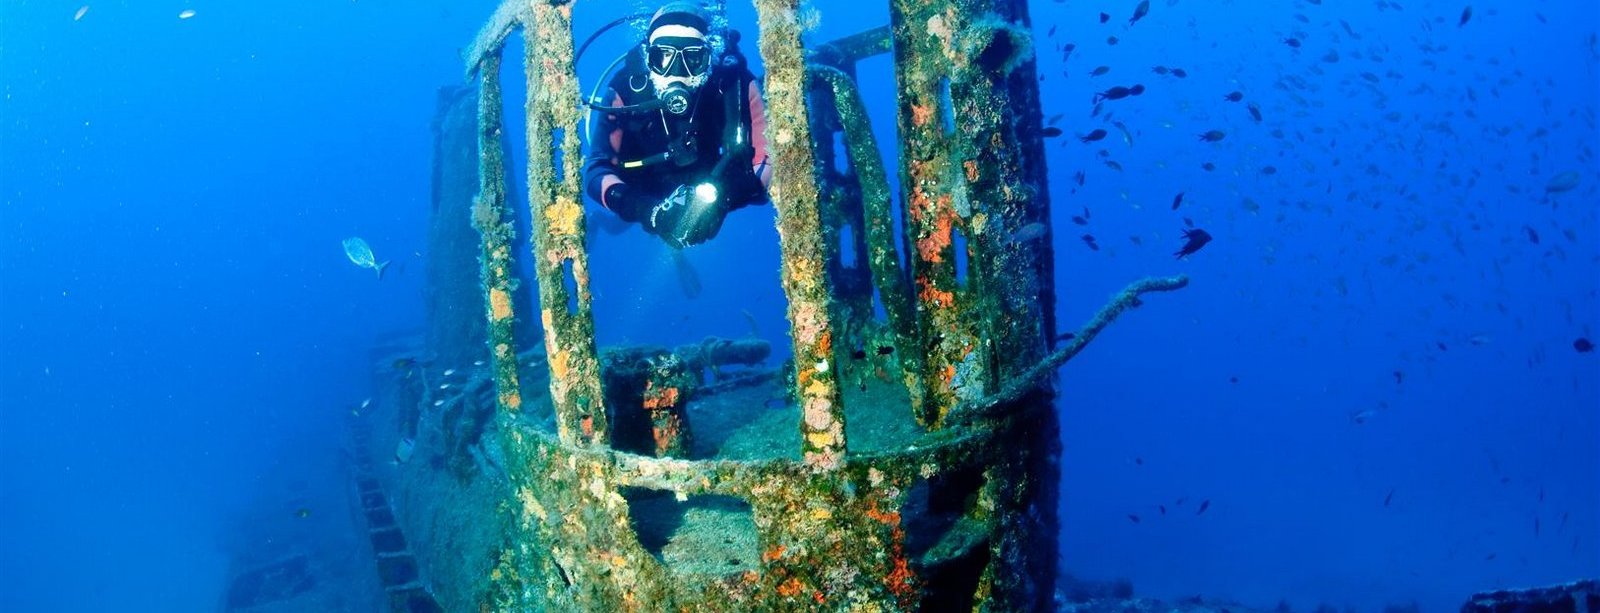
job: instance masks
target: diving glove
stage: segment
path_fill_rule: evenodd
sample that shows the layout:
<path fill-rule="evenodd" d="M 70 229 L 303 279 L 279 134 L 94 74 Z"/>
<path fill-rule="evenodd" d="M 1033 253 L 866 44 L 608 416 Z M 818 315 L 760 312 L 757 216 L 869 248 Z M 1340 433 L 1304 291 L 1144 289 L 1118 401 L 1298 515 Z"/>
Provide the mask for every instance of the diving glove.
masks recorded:
<path fill-rule="evenodd" d="M 658 236 L 675 248 L 687 246 L 679 237 L 678 227 L 688 208 L 689 193 L 687 187 L 681 186 L 650 208 L 641 223 L 647 231 Z"/>
<path fill-rule="evenodd" d="M 717 189 L 714 184 L 706 183 L 698 186 L 692 190 L 680 188 L 689 192 L 685 201 L 686 209 L 679 219 L 674 235 L 678 241 L 687 246 L 703 243 L 716 236 L 729 210 L 724 199 L 718 197 Z"/>
<path fill-rule="evenodd" d="M 719 231 L 727 212 L 714 188 L 703 186 L 693 190 L 688 186 L 679 186 L 673 193 L 651 208 L 643 224 L 645 228 L 675 248 L 682 248 L 702 243 L 714 237 Z"/>

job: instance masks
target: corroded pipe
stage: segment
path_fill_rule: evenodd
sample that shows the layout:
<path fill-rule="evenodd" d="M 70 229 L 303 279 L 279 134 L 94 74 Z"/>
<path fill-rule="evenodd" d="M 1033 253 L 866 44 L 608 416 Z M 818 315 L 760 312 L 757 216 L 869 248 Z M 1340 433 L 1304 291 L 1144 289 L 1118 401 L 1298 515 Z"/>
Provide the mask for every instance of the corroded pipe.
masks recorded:
<path fill-rule="evenodd" d="M 844 464 L 846 448 L 843 406 L 837 379 L 840 370 L 834 358 L 833 331 L 829 307 L 831 298 L 826 277 L 824 239 L 819 217 L 819 201 L 805 91 L 805 67 L 797 0 L 756 0 L 760 32 L 759 46 L 766 70 L 767 138 L 775 172 L 768 192 L 776 209 L 782 261 L 782 284 L 787 298 L 796 369 L 796 392 L 802 415 L 800 427 L 803 463 L 815 470 L 835 470 Z"/>
<path fill-rule="evenodd" d="M 1180 275 L 1172 277 L 1147 278 L 1131 284 L 1112 298 L 1096 315 L 1077 332 L 1069 342 L 1030 366 L 1002 385 L 998 391 L 982 399 L 961 405 L 950 413 L 950 424 L 964 424 L 978 418 L 993 417 L 997 410 L 1021 398 L 1045 380 L 1046 376 L 1062 366 L 1078 354 L 1106 327 L 1128 309 L 1141 305 L 1141 295 L 1146 293 L 1173 291 L 1187 287 L 1188 276 Z"/>
<path fill-rule="evenodd" d="M 574 55 L 570 5 L 559 6 L 544 2 L 532 2 L 530 21 L 523 24 L 527 86 L 527 172 L 535 274 L 538 280 L 541 314 L 558 434 L 563 441 L 586 445 L 605 445 L 609 437 L 596 349 L 587 264 L 584 215 L 581 197 L 579 122 L 581 117 L 577 82 L 573 67 Z M 558 146 L 561 163 L 557 168 Z"/>

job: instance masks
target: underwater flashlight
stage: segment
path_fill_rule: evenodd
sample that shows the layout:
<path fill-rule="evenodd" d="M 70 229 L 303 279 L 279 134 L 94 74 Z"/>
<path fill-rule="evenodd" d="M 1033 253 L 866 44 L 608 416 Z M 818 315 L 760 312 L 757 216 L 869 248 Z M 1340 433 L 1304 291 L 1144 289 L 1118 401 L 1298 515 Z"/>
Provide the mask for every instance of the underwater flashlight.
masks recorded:
<path fill-rule="evenodd" d="M 704 182 L 695 186 L 694 193 L 696 200 L 702 203 L 710 203 L 715 201 L 718 197 L 718 190 L 716 185 L 710 182 Z"/>

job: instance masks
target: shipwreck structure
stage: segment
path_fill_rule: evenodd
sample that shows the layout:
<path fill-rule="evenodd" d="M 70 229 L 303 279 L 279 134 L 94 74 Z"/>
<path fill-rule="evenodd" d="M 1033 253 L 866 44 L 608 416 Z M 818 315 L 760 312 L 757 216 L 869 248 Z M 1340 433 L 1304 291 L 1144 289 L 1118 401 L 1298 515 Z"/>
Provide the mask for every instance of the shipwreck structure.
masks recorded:
<path fill-rule="evenodd" d="M 1059 436 L 1051 375 L 1145 292 L 1182 288 L 1183 277 L 1140 280 L 1122 292 L 1063 345 L 1057 347 L 1047 185 L 1029 21 L 1024 0 L 891 0 L 891 25 L 809 48 L 798 0 L 755 0 L 775 177 L 771 183 L 793 360 L 774 370 L 758 367 L 770 348 L 757 341 L 712 339 L 691 347 L 597 347 L 591 305 L 589 264 L 580 177 L 582 105 L 574 69 L 573 1 L 507 0 L 495 12 L 465 54 L 470 86 L 445 93 L 436 132 L 445 168 L 434 183 L 461 186 L 469 164 L 477 181 L 469 203 L 436 194 L 427 346 L 384 354 L 379 361 L 380 401 L 399 410 L 373 422 L 372 454 L 396 456 L 362 482 L 362 494 L 386 490 L 431 594 L 446 610 L 561 611 L 942 610 L 1029 611 L 1049 609 L 1056 575 Z M 854 82 L 857 60 L 890 53 L 900 92 L 897 108 L 900 194 L 895 196 Z M 526 204 L 512 198 L 501 78 L 510 60 L 525 74 Z M 517 219 L 526 220 L 532 258 L 516 258 Z M 507 58 L 507 44 L 519 34 L 523 57 Z M 536 293 L 519 284 L 519 266 L 536 280 Z M 471 265 L 481 285 L 460 283 Z M 460 248 L 473 228 L 471 254 Z"/>

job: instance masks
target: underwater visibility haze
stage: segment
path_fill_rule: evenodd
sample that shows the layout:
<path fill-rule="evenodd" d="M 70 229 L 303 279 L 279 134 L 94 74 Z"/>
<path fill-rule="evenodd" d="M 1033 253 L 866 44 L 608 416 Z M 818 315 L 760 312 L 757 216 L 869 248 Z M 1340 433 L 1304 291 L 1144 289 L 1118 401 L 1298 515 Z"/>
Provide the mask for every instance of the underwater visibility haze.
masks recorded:
<path fill-rule="evenodd" d="M 829 282 L 807 286 L 787 263 L 799 225 L 765 202 L 731 211 L 713 240 L 679 250 L 584 197 L 585 266 L 551 272 L 573 312 L 593 308 L 591 363 L 563 312 L 540 314 L 537 231 L 557 236 L 578 217 L 531 215 L 529 158 L 577 165 L 567 150 L 529 151 L 527 88 L 553 82 L 523 74 L 524 39 L 511 35 L 499 62 L 468 69 L 475 42 L 498 2 L 5 0 L 0 6 L 0 527 L 0 611 L 136 611 L 453 610 L 468 601 L 493 604 L 512 567 L 501 522 L 518 512 L 568 526 L 595 519 L 506 484 L 509 405 L 550 438 L 596 436 L 568 424 L 567 379 L 592 375 L 606 404 L 640 402 L 654 421 L 613 418 L 617 448 L 662 459 L 800 462 L 809 383 L 827 382 L 855 413 L 832 432 L 862 456 L 920 445 L 925 416 L 883 412 L 915 401 L 916 364 L 937 359 L 955 332 L 924 326 L 910 345 L 888 322 L 895 307 L 864 280 L 869 242 L 914 276 L 917 262 L 948 263 L 961 284 L 1013 261 L 968 261 L 966 237 L 930 246 L 915 215 L 883 220 L 896 239 L 861 238 L 847 222 Z M 1060 434 L 1057 534 L 1043 534 L 1057 559 L 1051 607 L 1060 610 L 1457 611 L 1475 593 L 1600 579 L 1600 40 L 1600 5 L 1590 0 L 808 1 L 793 15 L 808 49 L 892 23 L 891 5 L 948 11 L 917 26 L 965 45 L 938 18 L 989 28 L 1000 17 L 962 14 L 974 6 L 1017 7 L 1006 70 L 1032 71 L 1038 106 L 1006 105 L 1008 134 L 1044 156 L 1020 194 L 1038 193 L 1038 217 L 971 240 L 978 258 L 990 244 L 1044 255 L 1047 290 L 1023 301 L 1054 328 L 1045 348 L 1070 346 L 1116 292 L 1141 277 L 1187 280 L 1139 297 L 1050 379 Z M 624 544 L 683 576 L 724 576 L 735 599 L 781 589 L 795 610 L 850 610 L 837 593 L 759 577 L 783 566 L 760 508 L 707 484 L 705 492 L 620 490 L 640 542 Z M 918 107 L 888 45 L 851 65 L 895 206 L 907 203 L 900 163 Z M 570 2 L 575 47 L 601 29 L 575 66 L 585 99 L 618 56 L 636 47 L 653 2 Z M 503 214 L 479 183 L 478 97 L 488 68 L 498 69 L 506 129 L 491 132 L 506 154 Z M 943 541 L 906 540 L 913 567 L 888 565 L 887 604 L 944 576 L 914 562 L 956 542 L 976 503 L 958 496 Z M 828 302 L 838 327 L 817 362 L 788 301 L 804 287 L 861 295 L 856 311 Z M 767 1 L 712 6 L 759 77 L 770 78 L 756 7 Z M 922 508 L 867 514 L 894 542 L 939 520 L 937 485 Z M 507 292 L 482 287 L 479 275 L 508 260 Z M 479 229 L 503 228 L 506 252 L 479 248 Z M 831 445 L 806 424 L 805 466 Z M 935 84 L 944 102 L 966 95 L 956 74 Z M 908 299 L 941 304 L 921 278 Z M 826 160 L 847 158 L 843 141 L 819 149 Z M 778 185 L 802 175 L 777 157 Z M 943 115 L 952 133 L 982 118 Z M 993 336 L 1017 339 L 1036 330 L 1020 323 Z M 859 190 L 827 190 L 825 200 L 863 197 Z"/>

